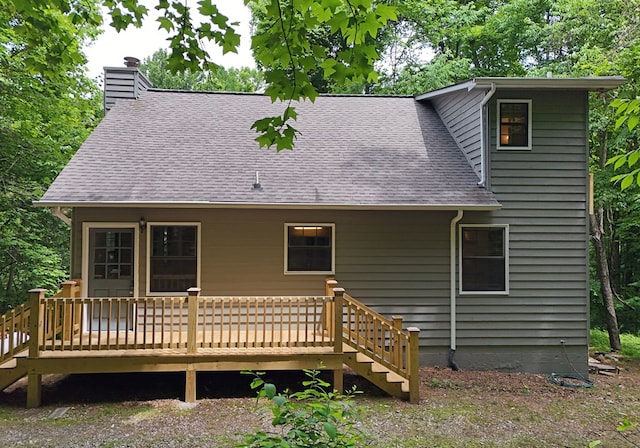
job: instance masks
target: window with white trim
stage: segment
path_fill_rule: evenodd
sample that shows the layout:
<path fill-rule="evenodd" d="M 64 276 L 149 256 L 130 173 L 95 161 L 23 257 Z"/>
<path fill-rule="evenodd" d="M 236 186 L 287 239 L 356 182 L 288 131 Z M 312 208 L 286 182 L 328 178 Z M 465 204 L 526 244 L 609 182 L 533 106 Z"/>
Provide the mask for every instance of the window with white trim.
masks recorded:
<path fill-rule="evenodd" d="M 148 227 L 148 293 L 176 293 L 185 294 L 188 288 L 198 286 L 199 224 L 151 223 Z"/>
<path fill-rule="evenodd" d="M 460 293 L 508 293 L 509 289 L 508 256 L 508 225 L 460 225 L 460 243 L 459 247 L 460 253 L 459 261 L 460 283 Z"/>
<path fill-rule="evenodd" d="M 335 232 L 335 224 L 295 224 L 287 223 L 285 226 L 285 273 L 294 274 L 307 274 L 311 273 L 326 274 L 334 273 L 334 264 L 335 254 L 334 250 Z"/>
<path fill-rule="evenodd" d="M 532 100 L 520 100 L 504 99 L 497 101 L 498 116 L 497 119 L 497 134 L 498 138 L 497 145 L 497 149 L 510 150 L 530 150 L 532 147 L 532 140 L 531 131 L 532 127 L 531 118 Z"/>

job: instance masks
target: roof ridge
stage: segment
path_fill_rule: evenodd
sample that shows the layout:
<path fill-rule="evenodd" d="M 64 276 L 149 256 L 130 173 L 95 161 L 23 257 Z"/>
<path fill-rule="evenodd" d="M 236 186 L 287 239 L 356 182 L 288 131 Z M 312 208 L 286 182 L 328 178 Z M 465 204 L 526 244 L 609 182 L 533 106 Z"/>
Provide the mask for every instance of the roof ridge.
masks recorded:
<path fill-rule="evenodd" d="M 172 93 L 183 93 L 204 94 L 227 95 L 233 95 L 262 96 L 269 96 L 262 92 L 248 92 L 226 91 L 193 90 L 173 89 L 162 89 L 153 87 L 146 90 L 151 92 Z M 364 94 L 346 93 L 342 94 L 332 93 L 320 93 L 318 97 L 346 97 L 369 98 L 414 98 L 414 95 L 375 94 Z"/>

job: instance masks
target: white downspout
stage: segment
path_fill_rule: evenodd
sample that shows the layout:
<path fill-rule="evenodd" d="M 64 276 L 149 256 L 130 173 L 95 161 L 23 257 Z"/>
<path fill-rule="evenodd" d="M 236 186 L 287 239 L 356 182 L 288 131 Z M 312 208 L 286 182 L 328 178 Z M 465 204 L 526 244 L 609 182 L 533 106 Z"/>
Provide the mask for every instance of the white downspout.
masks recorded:
<path fill-rule="evenodd" d="M 63 212 L 61 207 L 59 206 L 55 206 L 57 207 L 51 207 L 50 209 L 53 215 L 60 219 L 61 220 L 66 224 L 71 227 L 72 220 Z"/>
<path fill-rule="evenodd" d="M 491 83 L 491 87 L 483 99 L 480 105 L 480 132 L 481 154 L 481 163 L 480 161 L 481 170 L 480 181 L 478 182 L 478 186 L 485 187 L 487 182 L 486 169 L 487 148 L 485 136 L 485 125 L 484 114 L 485 106 L 495 93 L 496 89 L 495 83 Z"/>
<path fill-rule="evenodd" d="M 462 218 L 464 213 L 463 210 L 458 210 L 456 216 L 451 220 L 450 227 L 450 333 L 451 337 L 449 355 L 449 365 L 454 371 L 459 369 L 454 359 L 456 348 L 456 338 L 457 334 L 456 325 L 457 320 L 456 311 L 456 228 L 457 224 Z"/>

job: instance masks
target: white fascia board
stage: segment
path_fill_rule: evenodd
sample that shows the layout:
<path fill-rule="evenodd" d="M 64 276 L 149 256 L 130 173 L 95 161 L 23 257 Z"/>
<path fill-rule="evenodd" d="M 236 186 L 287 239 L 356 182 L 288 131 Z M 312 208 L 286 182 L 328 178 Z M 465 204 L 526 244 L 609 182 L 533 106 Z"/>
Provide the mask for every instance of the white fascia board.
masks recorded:
<path fill-rule="evenodd" d="M 274 204 L 219 202 L 163 202 L 159 201 L 153 202 L 110 202 L 106 201 L 100 202 L 73 202 L 35 201 L 32 205 L 42 207 L 54 207 L 79 208 L 85 207 L 110 208 L 181 208 L 228 208 L 251 209 L 307 209 L 330 210 L 421 210 L 444 211 L 452 210 L 483 211 L 488 211 L 501 209 L 502 205 L 498 203 L 492 204 L 445 204 L 441 205 L 429 204 L 329 204 L 295 203 Z"/>
<path fill-rule="evenodd" d="M 416 101 L 425 100 L 462 90 L 469 91 L 475 89 L 490 90 L 493 84 L 498 89 L 552 89 L 575 90 L 604 91 L 614 89 L 623 84 L 627 80 L 621 76 L 605 76 L 601 77 L 567 78 L 528 78 L 489 77 L 477 78 L 440 89 L 414 96 Z"/>

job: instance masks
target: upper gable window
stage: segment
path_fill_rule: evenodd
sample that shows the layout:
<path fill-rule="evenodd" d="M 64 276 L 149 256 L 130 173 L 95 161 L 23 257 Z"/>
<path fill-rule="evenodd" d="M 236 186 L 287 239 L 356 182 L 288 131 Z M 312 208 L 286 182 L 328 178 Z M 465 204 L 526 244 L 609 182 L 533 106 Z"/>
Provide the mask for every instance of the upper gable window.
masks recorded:
<path fill-rule="evenodd" d="M 497 132 L 498 136 L 497 149 L 520 150 L 528 150 L 532 148 L 531 131 L 531 112 L 532 100 L 498 100 L 498 127 Z"/>
<path fill-rule="evenodd" d="M 334 224 L 285 224 L 285 273 L 292 274 L 329 274 L 334 272 Z"/>

